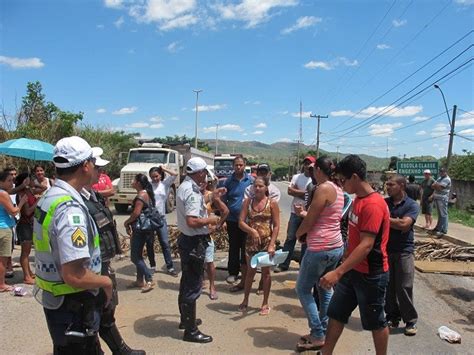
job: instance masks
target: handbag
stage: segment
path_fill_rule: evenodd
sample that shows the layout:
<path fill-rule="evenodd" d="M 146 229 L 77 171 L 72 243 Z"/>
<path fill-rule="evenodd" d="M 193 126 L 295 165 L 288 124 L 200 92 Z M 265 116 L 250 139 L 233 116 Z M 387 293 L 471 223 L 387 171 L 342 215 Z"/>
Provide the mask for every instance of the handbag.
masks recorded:
<path fill-rule="evenodd" d="M 147 208 L 142 209 L 141 213 L 136 220 L 134 225 L 136 230 L 144 232 L 159 231 L 164 225 L 164 216 L 157 210 L 155 206 L 147 205 Z"/>

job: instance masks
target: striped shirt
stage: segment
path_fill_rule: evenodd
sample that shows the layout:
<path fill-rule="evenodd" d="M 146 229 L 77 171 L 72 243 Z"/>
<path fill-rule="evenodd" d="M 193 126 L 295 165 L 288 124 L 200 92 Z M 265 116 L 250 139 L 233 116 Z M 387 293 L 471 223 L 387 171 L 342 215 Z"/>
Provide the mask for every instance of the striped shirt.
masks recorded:
<path fill-rule="evenodd" d="M 316 221 L 307 234 L 307 246 L 308 250 L 315 252 L 329 250 L 341 247 L 343 244 L 340 226 L 344 204 L 344 197 L 342 189 L 329 180 L 328 183 L 333 186 L 336 191 L 336 200 L 328 206 L 324 207 Z M 317 195 L 317 190 L 315 192 Z"/>

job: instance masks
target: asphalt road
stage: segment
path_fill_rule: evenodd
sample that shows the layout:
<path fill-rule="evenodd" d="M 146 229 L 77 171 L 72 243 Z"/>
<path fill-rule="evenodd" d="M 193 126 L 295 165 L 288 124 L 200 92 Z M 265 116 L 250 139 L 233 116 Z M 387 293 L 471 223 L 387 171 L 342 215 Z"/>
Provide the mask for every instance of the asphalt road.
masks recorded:
<path fill-rule="evenodd" d="M 297 275 L 297 264 L 293 263 L 288 273 L 273 274 L 270 301 L 273 310 L 267 318 L 257 315 L 261 300 L 253 291 L 250 300 L 250 311 L 245 315 L 236 310 L 242 299 L 242 294 L 233 294 L 228 291 L 229 286 L 225 283 L 226 272 L 219 269 L 217 277 L 218 300 L 210 301 L 206 288 L 198 302 L 198 314 L 205 323 L 199 328 L 214 337 L 214 342 L 204 345 L 181 342 L 182 332 L 177 329 L 178 322 L 177 293 L 180 280 L 166 274 L 161 270 L 155 274 L 156 288 L 149 293 L 143 294 L 136 290 L 126 289 L 126 285 L 134 280 L 135 269 L 128 257 L 115 260 L 113 264 L 117 271 L 120 299 L 116 317 L 121 333 L 131 346 L 144 348 L 149 354 L 160 353 L 240 353 L 244 354 L 271 353 L 293 353 L 299 336 L 308 333 L 307 322 L 293 288 Z M 421 274 L 417 272 L 415 276 L 415 302 L 419 314 L 418 333 L 415 337 L 405 337 L 401 329 L 392 333 L 389 342 L 389 352 L 395 354 L 474 354 L 474 279 L 469 277 L 429 274 Z M 1 354 L 51 354 L 51 345 L 41 306 L 30 296 L 17 297 L 4 293 L 0 295 L 0 314 Z M 355 311 L 336 348 L 336 354 L 363 353 L 372 354 L 374 350 L 370 333 L 361 329 L 359 314 Z M 442 324 L 462 334 L 462 343 L 453 345 L 441 340 L 437 335 L 437 330 Z M 277 183 L 282 191 L 281 208 L 283 221 L 288 218 L 290 200 L 286 193 L 287 184 Z M 123 234 L 122 224 L 127 215 L 118 215 L 117 223 Z M 14 283 L 21 284 L 21 270 L 17 269 Z M 285 239 L 286 222 L 282 222 L 281 241 Z M 175 212 L 167 216 L 170 223 L 175 223 Z M 158 266 L 163 265 L 162 255 L 157 255 Z M 14 250 L 14 259 L 18 261 L 19 247 Z M 225 253 L 217 253 L 217 259 L 225 259 Z M 176 263 L 179 270 L 179 259 Z"/>

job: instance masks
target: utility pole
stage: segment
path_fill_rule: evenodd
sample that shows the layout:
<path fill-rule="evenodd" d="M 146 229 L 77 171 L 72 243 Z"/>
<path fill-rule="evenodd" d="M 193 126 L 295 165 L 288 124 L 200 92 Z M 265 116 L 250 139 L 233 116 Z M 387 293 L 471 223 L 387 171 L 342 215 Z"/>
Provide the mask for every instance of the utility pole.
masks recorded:
<path fill-rule="evenodd" d="M 448 149 L 447 157 L 446 166 L 447 171 L 449 171 L 450 164 L 452 155 L 452 151 L 453 141 L 455 133 L 454 132 L 455 126 L 455 122 L 457 110 L 457 105 L 454 105 L 453 108 L 452 118 L 450 124 L 449 142 Z"/>
<path fill-rule="evenodd" d="M 196 94 L 196 98 L 195 117 L 195 142 L 194 146 L 197 150 L 198 144 L 198 103 L 199 93 L 203 91 L 202 89 L 197 89 L 199 90 L 193 90 Z"/>
<path fill-rule="evenodd" d="M 300 99 L 300 120 L 299 125 L 298 144 L 297 153 L 296 166 L 297 171 L 299 168 L 300 149 L 300 145 L 302 141 L 302 102 Z"/>
<path fill-rule="evenodd" d="M 220 124 L 216 123 L 216 131 L 215 146 L 215 153 L 217 156 L 218 152 L 218 131 L 219 125 Z"/>
<path fill-rule="evenodd" d="M 310 114 L 310 117 L 313 118 L 317 118 L 317 125 L 316 144 L 316 159 L 319 158 L 319 153 L 320 135 L 320 122 L 321 118 L 328 118 L 328 115 L 324 116 L 320 115 L 314 115 Z"/>

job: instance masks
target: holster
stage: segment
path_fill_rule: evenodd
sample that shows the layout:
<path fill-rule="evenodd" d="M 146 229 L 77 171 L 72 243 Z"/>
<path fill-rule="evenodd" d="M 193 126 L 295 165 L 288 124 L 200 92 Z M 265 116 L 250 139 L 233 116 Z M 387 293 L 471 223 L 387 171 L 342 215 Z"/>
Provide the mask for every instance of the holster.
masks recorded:
<path fill-rule="evenodd" d="M 66 309 L 75 315 L 75 320 L 71 323 L 65 333 L 72 332 L 71 338 L 82 336 L 73 334 L 83 334 L 83 337 L 93 336 L 97 335 L 99 327 L 98 316 L 97 318 L 98 311 L 106 304 L 106 295 L 101 289 L 97 296 L 95 296 L 89 292 L 82 292 L 65 296 L 65 305 Z"/>

